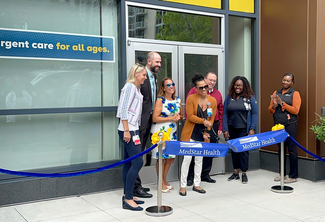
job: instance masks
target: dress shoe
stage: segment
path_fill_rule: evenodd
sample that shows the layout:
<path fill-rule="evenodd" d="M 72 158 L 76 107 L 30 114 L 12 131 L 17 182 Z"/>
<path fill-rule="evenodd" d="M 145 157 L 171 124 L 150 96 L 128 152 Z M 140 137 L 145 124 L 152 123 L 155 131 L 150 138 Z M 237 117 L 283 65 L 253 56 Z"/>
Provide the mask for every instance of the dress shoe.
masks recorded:
<path fill-rule="evenodd" d="M 146 188 L 142 187 L 142 188 L 145 192 L 149 192 L 150 190 L 150 188 Z"/>
<path fill-rule="evenodd" d="M 143 209 L 143 208 L 139 206 L 137 207 L 133 207 L 127 203 L 128 202 L 123 201 L 123 209 L 126 209 L 134 211 L 142 211 Z"/>
<path fill-rule="evenodd" d="M 140 204 L 144 204 L 145 202 L 141 200 L 134 200 L 135 203 Z M 125 201 L 125 196 L 122 197 L 122 202 Z"/>
<path fill-rule="evenodd" d="M 187 181 L 187 186 L 192 186 L 193 184 L 193 180 L 189 179 Z"/>
<path fill-rule="evenodd" d="M 297 179 L 295 178 L 289 178 L 291 177 L 287 178 L 288 179 L 284 180 L 284 183 L 292 183 L 297 182 Z"/>
<path fill-rule="evenodd" d="M 193 191 L 195 191 L 202 194 L 205 194 L 207 192 L 205 190 L 201 188 L 201 190 L 198 189 L 193 186 Z"/>
<path fill-rule="evenodd" d="M 186 191 L 184 192 L 179 191 L 179 194 L 182 196 L 186 196 L 187 195 Z"/>
<path fill-rule="evenodd" d="M 151 198 L 153 195 L 146 192 L 142 189 L 138 189 L 137 191 L 133 192 L 133 195 L 137 197 L 144 198 Z"/>
<path fill-rule="evenodd" d="M 210 183 L 216 183 L 216 180 L 212 179 L 209 175 L 208 177 L 206 177 L 200 180 Z"/>

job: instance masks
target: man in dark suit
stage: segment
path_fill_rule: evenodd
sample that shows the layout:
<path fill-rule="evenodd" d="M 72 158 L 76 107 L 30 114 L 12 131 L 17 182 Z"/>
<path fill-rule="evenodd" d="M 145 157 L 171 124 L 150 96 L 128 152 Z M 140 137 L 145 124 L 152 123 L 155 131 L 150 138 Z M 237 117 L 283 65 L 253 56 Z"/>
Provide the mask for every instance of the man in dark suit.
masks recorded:
<path fill-rule="evenodd" d="M 161 66 L 161 56 L 156 52 L 148 52 L 146 60 L 147 61 L 146 68 L 148 74 L 147 78 L 141 86 L 140 90 L 143 96 L 143 102 L 141 120 L 141 124 L 139 130 L 140 134 L 140 138 L 142 151 L 146 149 L 146 145 L 148 138 L 150 134 L 150 130 L 152 122 L 152 113 L 156 99 L 157 91 L 156 80 L 156 75 L 159 71 Z M 143 188 L 141 184 L 141 180 L 139 174 L 136 180 L 133 193 L 135 197 L 149 198 L 153 196 L 152 194 L 146 193 L 151 190 L 148 188 Z M 151 160 L 147 159 L 147 163 Z"/>

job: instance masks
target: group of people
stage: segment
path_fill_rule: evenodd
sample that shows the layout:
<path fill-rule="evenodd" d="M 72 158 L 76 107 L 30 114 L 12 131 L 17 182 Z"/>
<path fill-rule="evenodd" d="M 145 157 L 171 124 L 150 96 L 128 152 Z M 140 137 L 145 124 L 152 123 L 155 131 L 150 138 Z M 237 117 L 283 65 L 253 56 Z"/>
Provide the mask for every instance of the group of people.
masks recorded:
<path fill-rule="evenodd" d="M 124 158 L 126 159 L 137 154 L 146 149 L 146 144 L 150 134 L 171 128 L 170 139 L 177 140 L 177 122 L 183 119 L 182 103 L 176 93 L 175 84 L 172 79 L 168 77 L 164 78 L 158 86 L 156 76 L 161 66 L 161 56 L 156 52 L 150 52 L 147 56 L 147 62 L 145 66 L 138 64 L 133 65 L 129 73 L 126 83 L 121 92 L 117 115 L 120 120 L 118 134 L 124 145 Z M 219 142 L 207 132 L 215 132 L 219 137 L 222 133 L 226 140 L 255 134 L 258 117 L 258 105 L 249 82 L 245 77 L 237 76 L 231 81 L 226 98 L 223 104 L 221 94 L 215 87 L 217 80 L 216 72 L 208 71 L 205 76 L 198 74 L 192 77 L 193 87 L 188 94 L 185 105 L 185 114 L 186 120 L 181 133 L 180 141 L 205 142 L 215 143 Z M 299 111 L 301 103 L 299 92 L 292 89 L 294 82 L 294 76 L 290 73 L 283 75 L 282 84 L 282 89 L 275 91 L 271 97 L 269 112 L 273 114 L 275 124 L 281 123 L 285 126 L 286 130 L 292 137 L 296 138 Z M 181 174 L 179 195 L 187 196 L 186 186 L 193 186 L 191 190 L 203 194 L 207 192 L 199 186 L 202 181 L 214 183 L 217 182 L 209 176 L 213 158 L 209 157 L 195 156 L 193 161 L 191 156 L 184 156 L 181 168 Z M 153 195 L 149 193 L 150 189 L 142 187 L 140 178 L 138 174 L 143 164 L 143 158 L 141 156 L 123 165 L 124 196 L 122 197 L 123 209 L 139 211 L 144 209 L 138 205 L 145 203 L 135 197 L 149 198 Z M 242 183 L 248 183 L 247 171 L 249 164 L 249 151 L 238 153 L 231 151 L 232 160 L 234 171 L 227 181 L 240 180 L 239 169 L 242 173 Z M 284 180 L 288 183 L 298 181 L 298 159 L 296 147 L 289 139 L 284 142 L 288 145 L 290 161 L 290 170 L 289 177 Z M 167 181 L 167 175 L 171 165 L 174 161 L 175 155 L 163 155 L 162 172 L 162 192 L 167 193 L 174 189 Z M 158 149 L 152 149 L 152 159 L 158 159 Z M 158 160 L 156 167 L 158 175 Z M 275 181 L 281 180 L 278 176 Z"/>

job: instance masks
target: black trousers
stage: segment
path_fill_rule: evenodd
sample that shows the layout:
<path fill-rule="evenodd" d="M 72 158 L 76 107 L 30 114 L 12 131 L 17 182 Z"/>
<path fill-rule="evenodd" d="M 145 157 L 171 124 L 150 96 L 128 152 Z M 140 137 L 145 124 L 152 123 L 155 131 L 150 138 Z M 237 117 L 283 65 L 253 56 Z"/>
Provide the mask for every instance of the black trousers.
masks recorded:
<path fill-rule="evenodd" d="M 290 164 L 290 168 L 289 177 L 292 178 L 298 178 L 298 158 L 297 149 L 296 145 L 291 139 L 287 138 L 284 143 L 284 149 L 286 154 L 286 147 L 287 148 L 288 148 Z M 297 134 L 297 132 L 298 122 L 294 123 L 293 123 L 286 126 L 285 127 L 286 132 L 292 137 L 296 140 Z M 281 143 L 279 143 L 278 146 L 279 169 L 279 173 L 281 169 Z M 286 173 L 286 155 L 284 157 L 284 175 L 288 175 Z"/>
<path fill-rule="evenodd" d="M 233 166 L 234 169 L 241 169 L 242 172 L 246 172 L 248 170 L 249 160 L 249 151 L 239 152 L 240 153 L 233 152 L 231 149 L 231 153 Z M 247 136 L 247 129 L 245 128 L 238 128 L 240 129 L 229 127 L 229 131 L 230 139 L 234 139 L 239 138 L 245 136 Z"/>
<path fill-rule="evenodd" d="M 205 179 L 205 178 L 209 177 L 210 172 L 212 167 L 213 159 L 215 157 L 203 157 L 203 162 L 201 175 L 201 179 Z M 188 176 L 188 179 L 186 180 L 192 180 L 193 182 L 194 176 L 194 159 L 193 156 L 190 165 Z M 215 121 L 213 125 L 213 128 L 216 133 L 218 133 L 219 125 L 220 124 L 219 121 Z M 210 143 L 216 143 L 219 141 L 215 141 L 211 140 Z"/>
<path fill-rule="evenodd" d="M 149 120 L 149 121 L 144 129 L 140 131 L 139 135 L 140 137 L 141 145 L 141 149 L 143 152 L 146 148 L 146 144 L 150 134 L 150 132 L 152 121 L 152 115 L 151 113 Z M 138 191 L 137 190 L 142 188 L 142 183 L 140 178 L 139 175 L 138 175 L 135 181 L 134 187 L 134 191 Z M 146 162 L 145 166 L 150 165 L 151 161 L 151 153 L 148 153 L 146 156 Z"/>

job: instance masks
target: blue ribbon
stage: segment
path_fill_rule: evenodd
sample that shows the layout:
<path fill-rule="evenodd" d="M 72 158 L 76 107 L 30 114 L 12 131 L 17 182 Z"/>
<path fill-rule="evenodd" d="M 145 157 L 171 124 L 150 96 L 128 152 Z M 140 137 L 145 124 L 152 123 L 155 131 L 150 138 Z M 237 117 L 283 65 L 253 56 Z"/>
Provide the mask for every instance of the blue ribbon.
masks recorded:
<path fill-rule="evenodd" d="M 229 148 L 236 152 L 240 152 L 247 151 L 283 142 L 287 139 L 288 133 L 284 130 L 279 130 L 277 131 L 272 131 L 248 136 L 234 139 L 230 140 L 225 144 L 215 143 L 193 142 L 170 141 L 166 141 L 165 149 L 163 152 L 164 154 L 173 155 L 182 155 L 197 156 L 220 157 L 225 157 L 229 150 Z"/>
<path fill-rule="evenodd" d="M 78 172 L 74 173 L 58 174 L 48 174 L 36 173 L 24 172 L 14 171 L 3 169 L 0 168 L 0 173 L 10 174 L 15 175 L 29 177 L 52 177 L 50 178 L 59 177 L 69 177 L 85 175 L 103 171 L 120 165 L 133 160 L 134 159 L 139 157 L 149 152 L 157 146 L 159 144 L 156 144 L 152 146 L 144 151 L 143 151 L 138 154 L 116 163 L 106 166 L 92 170 Z"/>
<path fill-rule="evenodd" d="M 164 154 L 173 155 L 179 155 L 200 156 L 219 157 L 223 157 L 227 155 L 229 149 L 228 145 L 224 144 L 216 143 L 192 142 L 172 141 L 166 141 L 165 144 L 165 148 L 163 151 Z"/>
<path fill-rule="evenodd" d="M 289 137 L 297 146 L 310 155 L 316 158 L 317 159 L 322 161 L 325 162 L 325 159 L 322 158 L 314 154 L 303 147 L 293 138 L 290 136 Z"/>
<path fill-rule="evenodd" d="M 288 133 L 283 129 L 284 130 L 271 131 L 252 135 L 238 138 L 227 141 L 227 144 L 228 142 L 230 148 L 235 152 L 240 152 L 247 151 L 267 146 L 283 142 L 287 139 L 288 135 Z"/>

